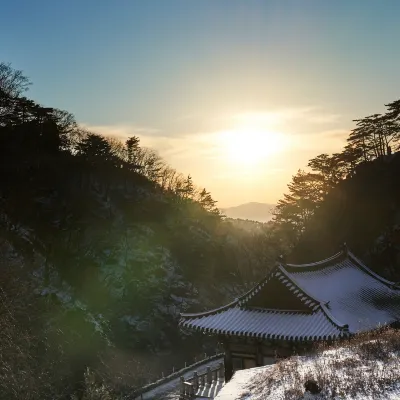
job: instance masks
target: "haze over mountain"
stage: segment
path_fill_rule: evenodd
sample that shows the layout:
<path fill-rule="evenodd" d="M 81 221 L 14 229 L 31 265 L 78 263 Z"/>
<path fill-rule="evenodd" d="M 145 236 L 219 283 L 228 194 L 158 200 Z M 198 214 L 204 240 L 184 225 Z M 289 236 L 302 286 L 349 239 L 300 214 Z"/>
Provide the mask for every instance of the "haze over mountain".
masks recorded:
<path fill-rule="evenodd" d="M 236 206 L 225 208 L 221 210 L 226 216 L 232 218 L 247 219 L 262 222 L 267 222 L 272 219 L 272 215 L 271 211 L 275 206 L 274 204 L 254 202 L 249 202 Z"/>

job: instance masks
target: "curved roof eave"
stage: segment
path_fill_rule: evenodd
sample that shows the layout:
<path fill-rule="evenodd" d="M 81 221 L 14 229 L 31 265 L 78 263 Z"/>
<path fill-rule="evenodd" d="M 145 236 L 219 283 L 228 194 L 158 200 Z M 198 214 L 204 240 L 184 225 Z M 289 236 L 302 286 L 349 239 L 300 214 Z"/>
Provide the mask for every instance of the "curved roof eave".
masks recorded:
<path fill-rule="evenodd" d="M 235 299 L 234 301 L 218 308 L 206 311 L 197 313 L 180 313 L 180 317 L 182 318 L 186 318 L 199 317 L 206 316 L 218 313 L 219 312 L 224 311 L 230 308 L 236 306 L 239 301 L 239 299 Z"/>
<path fill-rule="evenodd" d="M 254 286 L 249 290 L 242 295 L 231 302 L 225 305 L 218 308 L 207 311 L 196 313 L 180 313 L 180 318 L 187 318 L 207 316 L 221 312 L 240 304 L 245 300 L 247 301 L 250 295 L 250 298 L 264 286 L 267 282 L 274 274 L 276 270 L 279 266 L 275 266 L 275 267 L 271 269 L 267 275 Z"/>

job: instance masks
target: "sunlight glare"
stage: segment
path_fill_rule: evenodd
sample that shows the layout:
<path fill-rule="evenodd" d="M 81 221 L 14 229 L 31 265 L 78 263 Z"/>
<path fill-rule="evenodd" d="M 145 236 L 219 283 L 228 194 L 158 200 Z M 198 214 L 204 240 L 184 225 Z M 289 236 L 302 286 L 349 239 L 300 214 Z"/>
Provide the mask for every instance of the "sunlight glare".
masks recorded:
<path fill-rule="evenodd" d="M 242 165 L 253 166 L 262 162 L 284 150 L 286 144 L 285 138 L 281 133 L 260 129 L 246 128 L 242 127 L 235 130 L 224 132 L 222 136 L 223 146 L 225 152 L 230 161 L 234 163 L 238 163 Z"/>

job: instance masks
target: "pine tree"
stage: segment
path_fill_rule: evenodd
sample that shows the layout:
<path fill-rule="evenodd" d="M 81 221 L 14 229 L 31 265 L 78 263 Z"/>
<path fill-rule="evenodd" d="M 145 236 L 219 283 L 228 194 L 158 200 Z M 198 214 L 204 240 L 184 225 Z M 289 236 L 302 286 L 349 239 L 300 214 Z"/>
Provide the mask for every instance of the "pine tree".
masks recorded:
<path fill-rule="evenodd" d="M 324 191 L 325 183 L 323 177 L 319 174 L 307 173 L 300 169 L 292 178 L 292 182 L 288 184 L 289 193 L 284 195 L 283 199 L 279 200 L 274 212 L 274 219 L 276 223 L 280 224 L 291 242 L 295 243 L 299 236 L 304 230 L 307 223 L 312 216 L 324 197 Z"/>

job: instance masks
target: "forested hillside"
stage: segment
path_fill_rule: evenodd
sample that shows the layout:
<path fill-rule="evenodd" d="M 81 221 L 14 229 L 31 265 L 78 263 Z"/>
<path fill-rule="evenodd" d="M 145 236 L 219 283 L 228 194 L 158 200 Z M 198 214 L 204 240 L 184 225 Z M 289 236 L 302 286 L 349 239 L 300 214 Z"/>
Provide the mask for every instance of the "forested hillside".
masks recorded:
<path fill-rule="evenodd" d="M 288 193 L 279 201 L 275 211 L 274 221 L 291 249 L 288 257 L 295 262 L 304 262 L 321 259 L 337 251 L 345 241 L 352 250 L 379 273 L 396 280 L 400 277 L 400 188 L 399 184 L 400 162 L 400 99 L 386 105 L 387 111 L 383 114 L 377 114 L 353 121 L 356 125 L 347 138 L 347 143 L 342 152 L 333 154 L 321 154 L 310 160 L 306 170 L 299 170 L 288 186 Z"/>
<path fill-rule="evenodd" d="M 7 398 L 24 398 L 26 389 L 35 398 L 51 398 L 82 390 L 83 375 L 88 367 L 118 390 L 125 386 L 129 390 L 154 378 L 162 371 L 178 366 L 207 350 L 216 350 L 213 342 L 206 348 L 178 331 L 179 312 L 187 309 L 198 310 L 219 305 L 233 297 L 259 278 L 283 249 L 276 242 L 275 231 L 266 227 L 250 234 L 222 218 L 210 193 L 205 189 L 196 187 L 190 176 L 183 176 L 166 164 L 153 150 L 141 147 L 139 137 L 128 138 L 125 143 L 82 129 L 69 112 L 43 106 L 23 96 L 29 85 L 28 78 L 4 62 L 0 66 L 0 135 L 1 177 L 0 202 L 1 276 L 3 299 L 4 324 L 11 331 L 4 333 L 9 339 L 8 356 L 2 352 L 10 371 L 18 375 L 12 380 L 3 372 L 1 393 Z M 32 378 L 32 387 L 24 389 L 22 382 L 24 374 Z M 13 337 L 31 337 L 16 344 Z"/>

